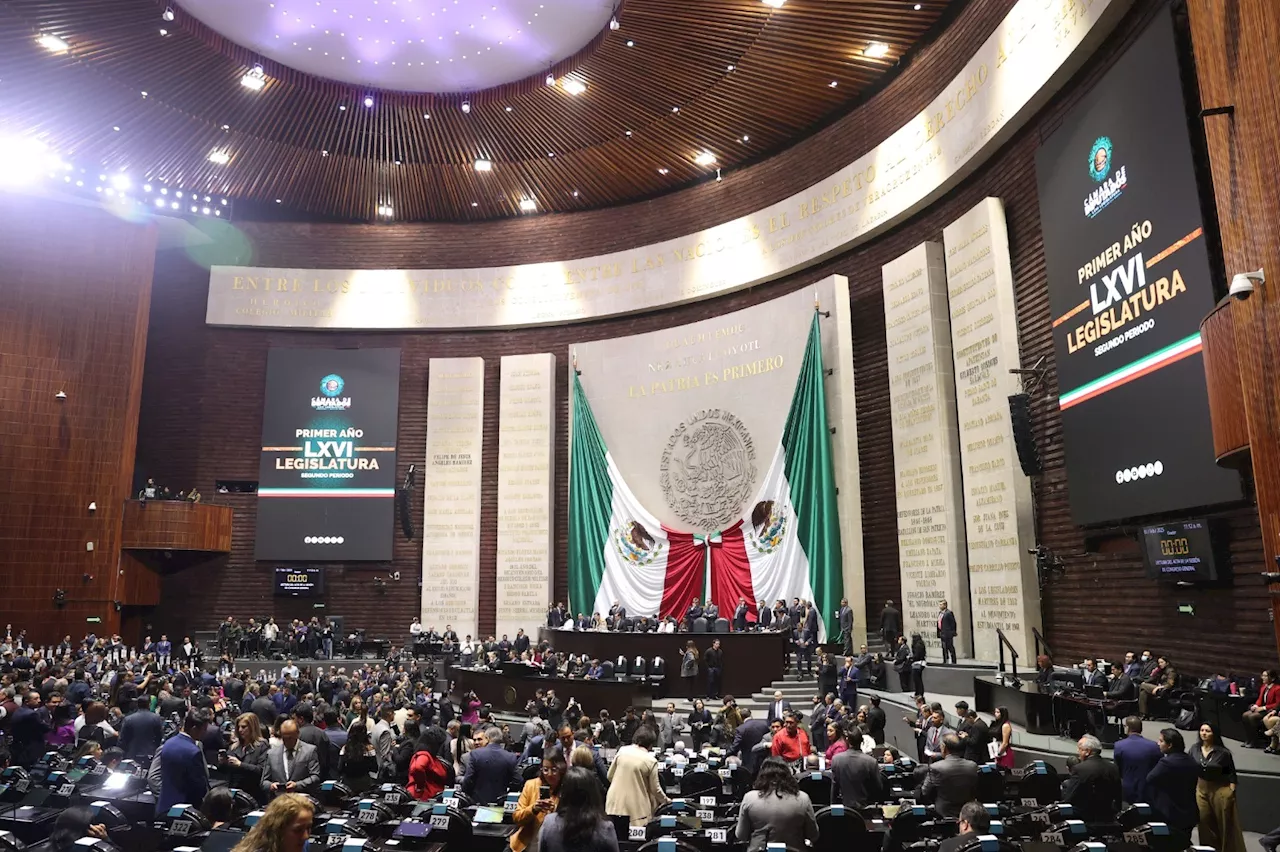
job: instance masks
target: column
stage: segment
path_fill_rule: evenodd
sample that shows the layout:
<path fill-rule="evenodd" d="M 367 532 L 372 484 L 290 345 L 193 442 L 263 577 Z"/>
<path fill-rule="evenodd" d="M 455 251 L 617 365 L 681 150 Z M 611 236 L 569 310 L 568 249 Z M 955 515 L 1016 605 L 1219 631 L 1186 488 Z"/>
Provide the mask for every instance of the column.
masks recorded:
<path fill-rule="evenodd" d="M 442 630 L 449 623 L 461 638 L 468 634 L 478 637 L 478 575 L 482 457 L 484 358 L 430 358 L 428 383 L 426 460 L 423 480 L 424 500 L 421 623 Z"/>
<path fill-rule="evenodd" d="M 499 427 L 497 561 L 496 568 L 496 635 L 507 634 L 513 641 L 518 628 L 535 637 L 538 626 L 544 623 L 551 591 L 554 400 L 555 380 L 555 355 L 550 353 L 504 356 L 501 360 Z"/>
<path fill-rule="evenodd" d="M 983 660 L 999 659 L 997 628 L 1002 629 L 1017 650 L 1024 668 L 1034 667 L 1032 628 L 1041 626 L 1039 589 L 1033 556 L 1026 552 L 1035 545 L 1033 510 L 1029 479 L 1020 470 L 1010 424 L 1008 397 L 1020 391 L 1020 381 L 1009 370 L 1019 368 L 1017 317 L 1003 205 L 999 199 L 987 198 L 944 230 L 962 467 L 974 657 Z"/>
<path fill-rule="evenodd" d="M 947 600 L 958 621 L 957 654 L 964 657 L 971 653 L 968 570 L 961 488 L 959 437 L 956 415 L 955 384 L 945 262 L 942 244 L 924 243 L 882 267 L 898 527 L 904 636 L 918 631 L 924 639 L 931 658 L 941 658 L 941 646 L 936 630 L 940 600 Z"/>

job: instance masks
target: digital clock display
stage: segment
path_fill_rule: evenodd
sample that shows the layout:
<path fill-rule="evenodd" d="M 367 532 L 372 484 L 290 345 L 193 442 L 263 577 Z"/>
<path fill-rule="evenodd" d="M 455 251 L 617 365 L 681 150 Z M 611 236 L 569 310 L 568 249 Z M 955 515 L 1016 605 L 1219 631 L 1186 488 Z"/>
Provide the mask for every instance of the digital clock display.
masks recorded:
<path fill-rule="evenodd" d="M 1149 576 L 1181 581 L 1206 581 L 1217 580 L 1218 574 L 1212 539 L 1208 523 L 1199 519 L 1144 527 L 1142 531 L 1142 543 Z"/>

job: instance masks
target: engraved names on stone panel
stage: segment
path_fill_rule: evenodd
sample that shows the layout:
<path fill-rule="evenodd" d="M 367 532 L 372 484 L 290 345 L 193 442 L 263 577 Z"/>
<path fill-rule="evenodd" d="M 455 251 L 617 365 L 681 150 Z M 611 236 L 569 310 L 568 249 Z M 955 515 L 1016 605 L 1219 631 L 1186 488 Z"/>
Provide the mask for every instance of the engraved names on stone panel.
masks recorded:
<path fill-rule="evenodd" d="M 970 639 L 968 578 L 955 399 L 955 388 L 944 254 L 940 243 L 924 243 L 882 267 L 895 471 L 904 635 L 920 632 L 932 658 L 941 658 L 937 628 L 939 600 L 947 599 L 958 621 L 957 650 L 966 657 Z M 873 611 L 884 604 L 876 600 Z"/>
<path fill-rule="evenodd" d="M 532 636 L 544 622 L 551 592 L 554 410 L 555 388 L 555 354 L 544 353 L 502 357 L 501 362 L 498 480 L 498 521 L 496 575 L 496 635 L 506 634 L 513 640 L 519 627 Z"/>
<path fill-rule="evenodd" d="M 484 358 L 430 358 L 428 378 L 426 459 L 423 479 L 424 501 L 421 622 L 442 631 L 447 623 L 461 636 L 478 636 L 478 591 L 483 420 Z"/>
<path fill-rule="evenodd" d="M 1033 660 L 1032 627 L 1040 628 L 1040 601 L 1034 559 L 1027 551 L 1035 544 L 1030 483 L 1019 466 L 1010 423 L 1008 397 L 1021 389 L 1017 377 L 1008 371 L 1019 367 L 1017 321 L 1004 210 L 1001 200 L 988 197 L 944 230 L 961 452 L 974 654 L 978 660 L 999 659 L 997 628 L 1002 629 L 1024 660 Z"/>

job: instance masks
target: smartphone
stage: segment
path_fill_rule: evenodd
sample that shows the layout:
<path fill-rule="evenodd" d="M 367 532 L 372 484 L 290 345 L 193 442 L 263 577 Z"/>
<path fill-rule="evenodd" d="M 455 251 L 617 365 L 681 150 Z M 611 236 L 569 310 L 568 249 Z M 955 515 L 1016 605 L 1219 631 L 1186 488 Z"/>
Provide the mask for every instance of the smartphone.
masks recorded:
<path fill-rule="evenodd" d="M 227 759 L 228 753 L 226 749 L 220 749 L 218 752 L 218 761 L 219 765 L 227 763 Z"/>
<path fill-rule="evenodd" d="M 547 800 L 551 798 L 551 789 L 549 785 L 544 784 L 540 786 L 540 799 Z"/>

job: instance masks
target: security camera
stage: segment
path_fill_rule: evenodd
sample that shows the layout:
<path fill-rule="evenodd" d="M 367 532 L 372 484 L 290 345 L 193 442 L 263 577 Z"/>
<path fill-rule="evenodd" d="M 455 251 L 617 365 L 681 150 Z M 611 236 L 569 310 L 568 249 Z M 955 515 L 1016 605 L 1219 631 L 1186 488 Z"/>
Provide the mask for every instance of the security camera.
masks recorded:
<path fill-rule="evenodd" d="M 59 400 L 67 400 L 67 394 L 63 391 L 59 390 L 55 395 L 55 398 Z"/>
<path fill-rule="evenodd" d="M 1264 270 L 1260 269 L 1254 272 L 1237 273 L 1232 279 L 1229 289 L 1229 296 L 1242 301 L 1248 299 L 1255 290 L 1255 281 L 1260 284 L 1265 282 Z"/>

